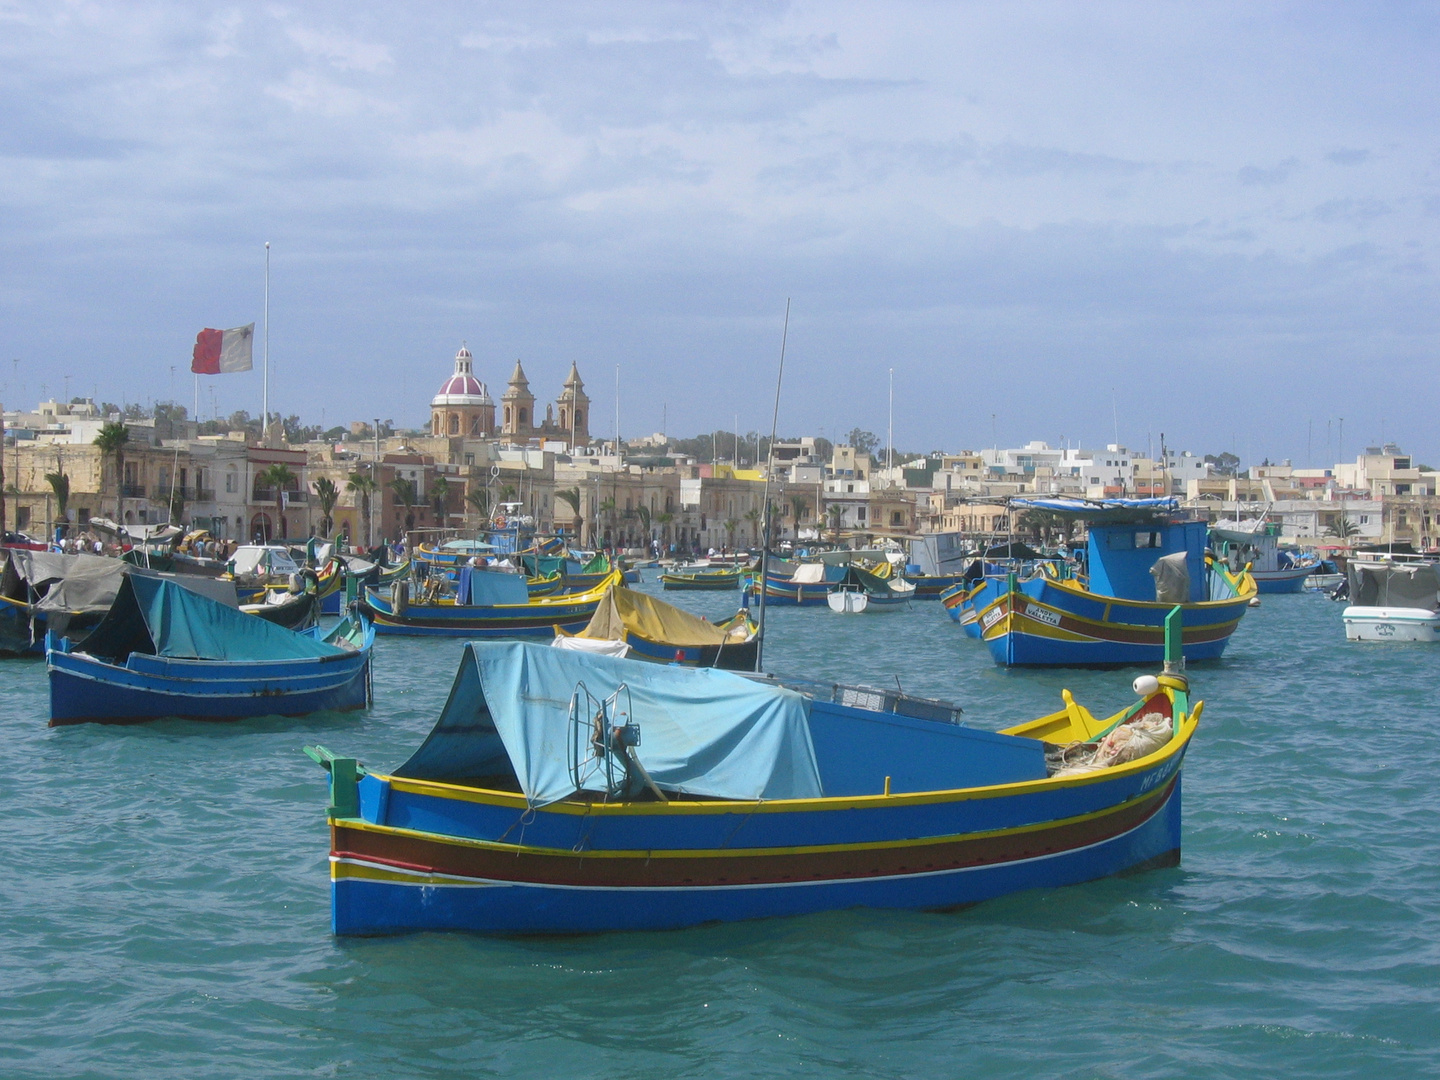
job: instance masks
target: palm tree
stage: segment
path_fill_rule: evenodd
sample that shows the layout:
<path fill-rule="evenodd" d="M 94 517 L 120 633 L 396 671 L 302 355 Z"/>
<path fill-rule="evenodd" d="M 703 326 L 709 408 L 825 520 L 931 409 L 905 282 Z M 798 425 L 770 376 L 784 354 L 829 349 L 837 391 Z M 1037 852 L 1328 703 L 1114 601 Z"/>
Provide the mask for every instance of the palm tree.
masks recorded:
<path fill-rule="evenodd" d="M 645 543 L 649 543 L 651 539 L 652 516 L 649 508 L 642 504 L 637 507 L 637 515 L 640 520 L 645 539 Z"/>
<path fill-rule="evenodd" d="M 616 506 L 616 500 L 612 497 L 608 497 L 599 503 L 598 508 L 598 513 L 604 517 L 605 523 L 604 535 L 608 538 L 610 534 L 613 517 Z"/>
<path fill-rule="evenodd" d="M 674 514 L 669 512 L 663 512 L 654 519 L 660 524 L 662 531 L 662 542 L 668 543 L 670 534 L 670 526 L 674 519 Z"/>
<path fill-rule="evenodd" d="M 490 492 L 487 487 L 477 486 L 467 493 L 466 502 L 479 513 L 482 519 L 488 518 L 490 503 Z"/>
<path fill-rule="evenodd" d="M 839 504 L 833 504 L 827 510 L 831 527 L 834 532 L 834 539 L 838 542 L 843 509 Z"/>
<path fill-rule="evenodd" d="M 288 486 L 298 480 L 295 475 L 284 463 L 273 463 L 260 472 L 257 478 L 262 490 L 274 491 L 277 504 L 282 501 L 282 492 L 287 490 Z"/>
<path fill-rule="evenodd" d="M 418 502 L 418 495 L 414 481 L 404 477 L 397 477 L 388 482 L 388 486 L 397 501 L 406 509 L 405 524 L 407 531 L 414 528 L 414 516 L 412 509 Z"/>
<path fill-rule="evenodd" d="M 367 525 L 367 535 L 370 543 L 373 544 L 373 520 L 371 516 L 371 504 L 372 496 L 379 491 L 379 487 L 373 475 L 369 473 L 355 472 L 350 474 L 346 486 L 347 490 L 360 498 L 362 511 Z"/>
<path fill-rule="evenodd" d="M 1347 542 L 1359 533 L 1359 527 L 1348 516 L 1346 512 L 1342 510 L 1333 524 L 1326 529 L 1326 534 L 1340 539 Z"/>
<path fill-rule="evenodd" d="M 125 448 L 129 440 L 128 429 L 123 422 L 110 422 L 106 421 L 92 443 L 100 450 L 102 457 L 109 455 L 114 459 L 116 482 L 116 515 L 117 523 L 123 524 L 123 472 Z"/>
<path fill-rule="evenodd" d="M 169 507 L 170 519 L 171 523 L 178 523 L 182 521 L 186 504 L 185 489 L 177 485 L 172 490 L 170 494 Z"/>
<path fill-rule="evenodd" d="M 800 526 L 804 518 L 807 507 L 807 501 L 802 495 L 792 495 L 790 498 L 790 505 L 797 540 L 798 538 Z"/>
<path fill-rule="evenodd" d="M 570 507 L 570 523 L 578 534 L 580 530 L 576 523 L 580 520 L 580 488 L 564 488 L 564 490 L 554 492 L 554 497 Z"/>
<path fill-rule="evenodd" d="M 62 472 L 45 473 L 45 479 L 51 487 L 56 499 L 57 515 L 59 521 L 68 523 L 68 505 L 70 494 L 70 478 Z"/>
<path fill-rule="evenodd" d="M 449 495 L 449 483 L 443 476 L 437 475 L 433 479 L 428 491 L 428 497 L 435 516 L 435 522 L 437 526 L 443 526 L 446 506 Z"/>
<path fill-rule="evenodd" d="M 740 523 L 738 519 L 732 518 L 725 521 L 723 526 L 728 536 L 728 545 L 733 551 L 734 545 L 734 536 L 739 527 Z"/>
<path fill-rule="evenodd" d="M 321 532 L 323 536 L 329 536 L 333 526 L 333 510 L 339 496 L 339 491 L 334 481 L 327 477 L 321 477 L 312 484 L 316 497 L 322 513 Z"/>
<path fill-rule="evenodd" d="M 758 544 L 758 522 L 761 516 L 760 510 L 756 508 L 752 508 L 745 513 L 744 518 L 751 523 L 752 531 L 752 544 Z"/>

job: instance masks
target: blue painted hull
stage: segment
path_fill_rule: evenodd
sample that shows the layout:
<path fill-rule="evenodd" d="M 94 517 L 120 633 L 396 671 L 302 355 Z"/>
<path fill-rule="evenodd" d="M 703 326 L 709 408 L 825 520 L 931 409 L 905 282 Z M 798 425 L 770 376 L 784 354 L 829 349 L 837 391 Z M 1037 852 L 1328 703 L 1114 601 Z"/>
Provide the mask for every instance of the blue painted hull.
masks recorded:
<path fill-rule="evenodd" d="M 1095 667 L 1163 664 L 1164 620 L 1171 607 L 1165 604 L 1130 601 L 1093 594 L 1043 578 L 1019 584 L 1013 593 L 1005 580 L 987 579 L 984 588 L 969 602 L 978 616 L 975 623 L 996 664 L 1008 666 L 1072 666 Z M 1245 611 L 1253 592 L 1227 599 L 1182 605 L 1182 650 L 1187 662 L 1219 659 Z"/>
<path fill-rule="evenodd" d="M 1291 569 L 1271 571 L 1251 571 L 1251 576 L 1255 581 L 1259 593 L 1269 595 L 1303 592 L 1305 579 L 1315 572 L 1316 566 L 1309 566 Z"/>
<path fill-rule="evenodd" d="M 81 655 L 51 651 L 48 660 L 52 726 L 85 722 L 132 723 L 169 716 L 208 720 L 232 720 L 273 715 L 295 716 L 318 711 L 346 711 L 368 706 L 370 651 L 368 647 L 357 653 L 334 658 L 247 664 L 206 661 L 171 661 L 134 654 L 123 668 Z"/>
<path fill-rule="evenodd" d="M 1181 793 L 1178 778 L 1160 804 L 1143 821 L 1115 836 L 1071 850 L 1026 855 L 983 865 L 848 879 L 698 886 L 589 888 L 498 879 L 437 881 L 434 874 L 417 873 L 411 883 L 342 877 L 332 880 L 332 928 L 339 935 L 377 935 L 423 930 L 455 930 L 494 933 L 563 933 L 671 929 L 704 923 L 797 915 L 858 906 L 899 909 L 944 909 L 977 903 L 1013 892 L 1078 884 L 1143 867 L 1178 864 L 1181 844 Z M 364 862 L 332 854 L 343 870 Z"/>

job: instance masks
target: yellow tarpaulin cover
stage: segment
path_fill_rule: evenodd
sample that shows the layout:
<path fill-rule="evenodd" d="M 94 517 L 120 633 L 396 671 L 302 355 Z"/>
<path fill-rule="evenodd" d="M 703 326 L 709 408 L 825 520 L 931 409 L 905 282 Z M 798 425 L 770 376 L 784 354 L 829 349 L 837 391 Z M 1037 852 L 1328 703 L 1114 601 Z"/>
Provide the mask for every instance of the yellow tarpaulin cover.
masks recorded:
<path fill-rule="evenodd" d="M 727 632 L 726 628 L 709 622 L 650 596 L 615 585 L 603 599 L 587 627 L 575 636 L 600 640 L 623 640 L 626 630 L 653 642 L 692 647 L 697 646 L 730 644 L 748 639 L 749 633 L 744 620 L 740 620 Z"/>

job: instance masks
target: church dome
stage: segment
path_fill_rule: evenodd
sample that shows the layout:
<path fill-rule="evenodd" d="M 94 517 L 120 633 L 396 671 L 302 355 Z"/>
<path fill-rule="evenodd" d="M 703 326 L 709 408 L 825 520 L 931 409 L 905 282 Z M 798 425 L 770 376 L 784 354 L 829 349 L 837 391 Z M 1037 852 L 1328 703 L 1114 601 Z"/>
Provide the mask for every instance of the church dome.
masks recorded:
<path fill-rule="evenodd" d="M 440 388 L 431 403 L 432 407 L 451 406 L 492 406 L 493 402 L 485 385 L 474 377 L 472 371 L 473 357 L 463 343 L 455 358 L 455 371 Z"/>

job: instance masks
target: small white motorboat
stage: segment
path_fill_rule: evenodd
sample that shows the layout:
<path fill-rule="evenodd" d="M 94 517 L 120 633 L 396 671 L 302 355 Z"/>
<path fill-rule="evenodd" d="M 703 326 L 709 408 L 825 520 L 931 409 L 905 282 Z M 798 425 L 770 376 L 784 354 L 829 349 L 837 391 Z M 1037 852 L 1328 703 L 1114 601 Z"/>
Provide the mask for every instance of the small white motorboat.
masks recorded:
<path fill-rule="evenodd" d="M 857 586 L 841 586 L 827 594 L 827 603 L 832 612 L 849 614 L 862 613 L 866 611 L 869 605 L 869 595 L 864 589 Z"/>
<path fill-rule="evenodd" d="M 1351 563 L 1349 569 L 1350 605 L 1344 609 L 1342 616 L 1348 640 L 1379 641 L 1440 642 L 1440 568 L 1429 562 L 1400 563 L 1388 559 L 1380 562 Z"/>

